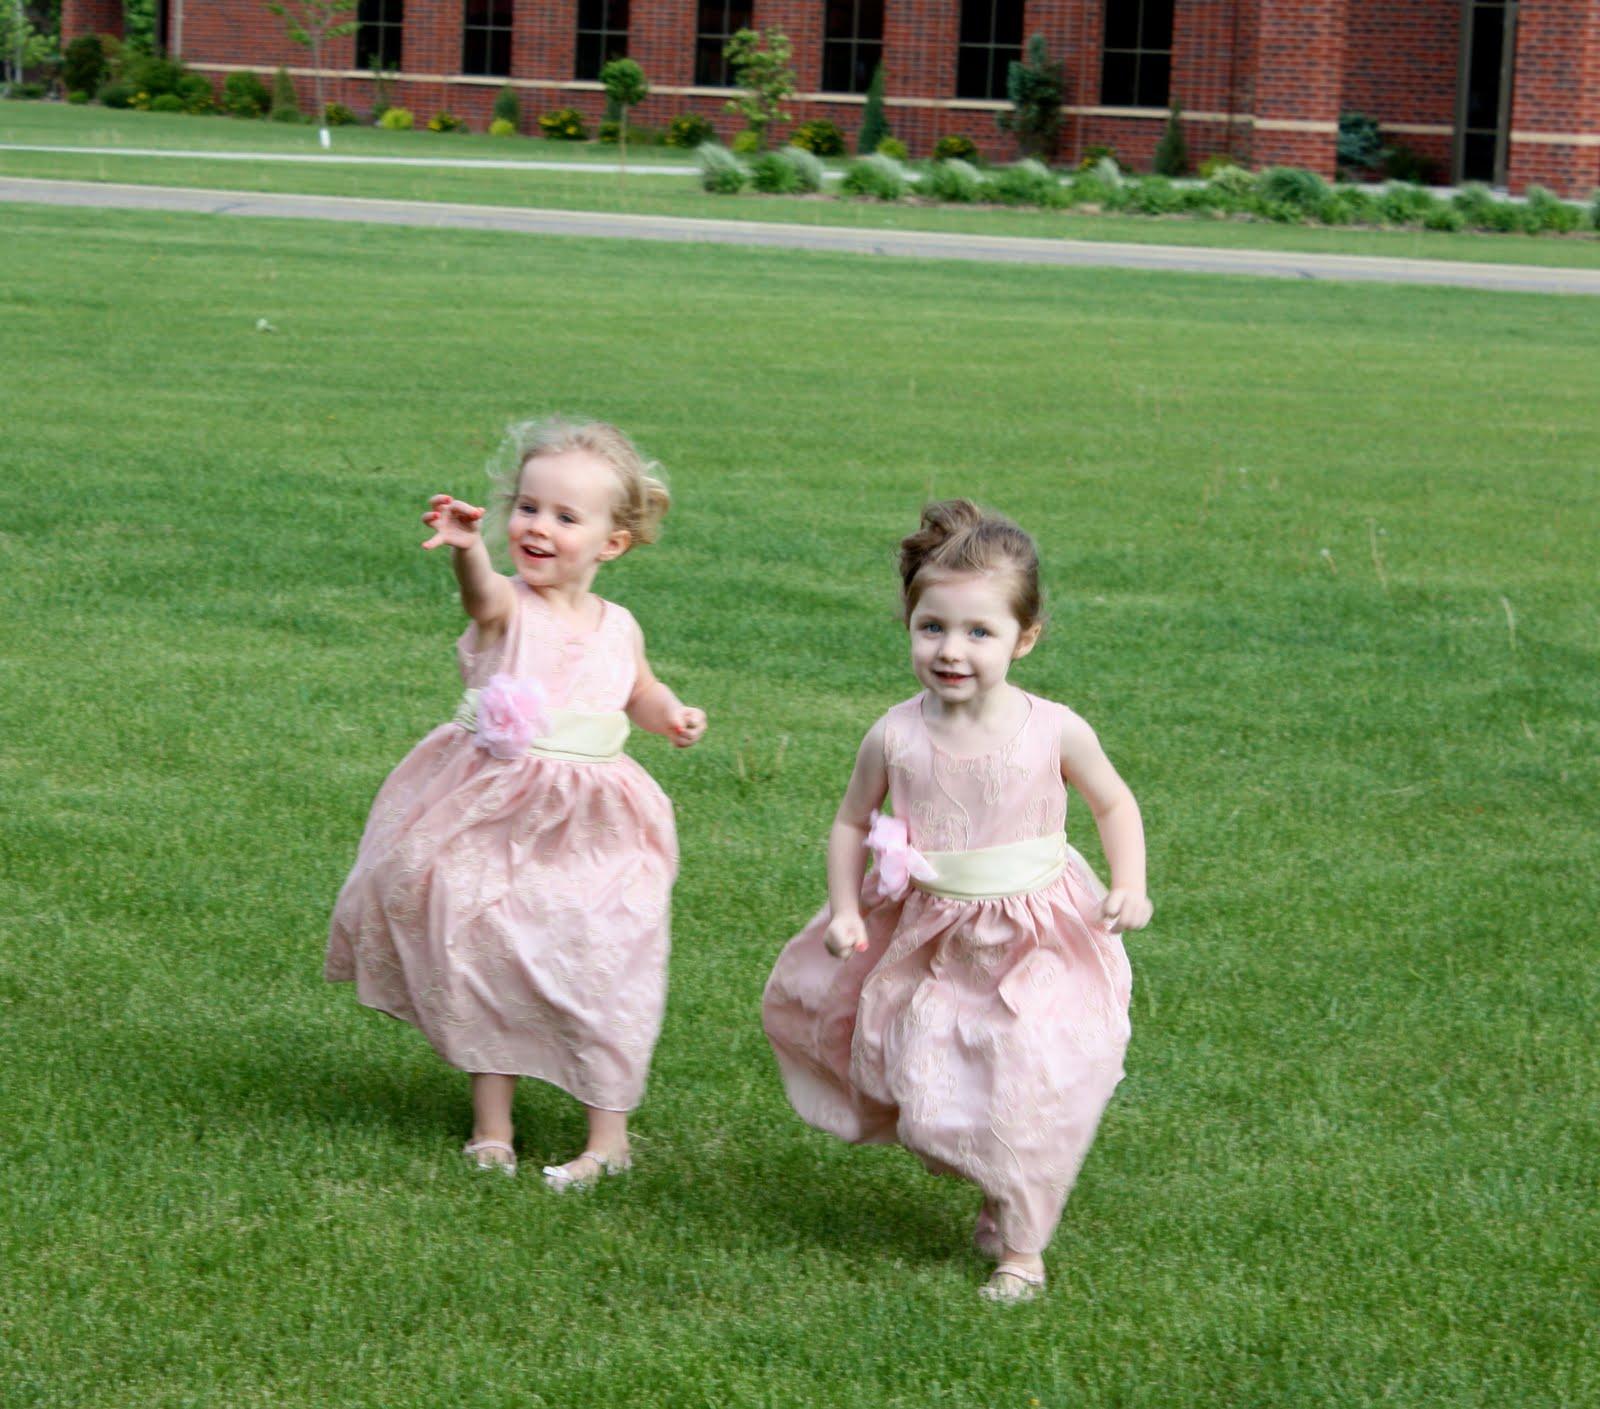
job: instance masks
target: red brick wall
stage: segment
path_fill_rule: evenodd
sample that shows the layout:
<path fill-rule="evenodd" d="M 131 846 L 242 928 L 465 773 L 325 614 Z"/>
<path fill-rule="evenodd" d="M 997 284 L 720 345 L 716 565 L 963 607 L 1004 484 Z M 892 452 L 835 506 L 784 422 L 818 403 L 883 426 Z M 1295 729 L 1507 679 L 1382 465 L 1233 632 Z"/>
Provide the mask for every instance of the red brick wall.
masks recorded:
<path fill-rule="evenodd" d="M 124 32 L 123 0 L 62 0 L 61 15 L 61 32 L 63 45 L 79 35 L 87 33 L 108 34 L 121 37 Z"/>
<path fill-rule="evenodd" d="M 1586 197 L 1600 182 L 1600 106 L 1600 0 L 1522 0 L 1519 12 L 1508 181 L 1514 191 L 1539 183 L 1563 194 Z M 1537 141 L 1537 137 L 1570 139 Z"/>
<path fill-rule="evenodd" d="M 1251 157 L 1257 165 L 1290 165 L 1303 167 L 1331 177 L 1335 170 L 1336 135 L 1344 62 L 1347 0 L 1259 0 L 1255 70 L 1255 128 Z M 1278 123 L 1316 124 L 1316 130 L 1278 127 Z"/>

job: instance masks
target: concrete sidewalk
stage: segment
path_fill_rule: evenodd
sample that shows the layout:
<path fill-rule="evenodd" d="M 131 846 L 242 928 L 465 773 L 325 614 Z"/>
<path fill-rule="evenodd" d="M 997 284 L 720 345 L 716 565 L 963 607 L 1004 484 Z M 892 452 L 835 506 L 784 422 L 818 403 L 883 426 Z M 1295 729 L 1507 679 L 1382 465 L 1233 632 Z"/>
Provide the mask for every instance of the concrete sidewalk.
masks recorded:
<path fill-rule="evenodd" d="M 30 203 L 62 206 L 370 223 L 436 229 L 468 229 L 592 239 L 632 239 L 997 263 L 1236 275 L 1316 281 L 1393 283 L 1518 292 L 1600 295 L 1600 271 L 1395 258 L 1110 243 L 531 209 L 509 207 L 261 193 L 0 177 L 0 203 Z"/>

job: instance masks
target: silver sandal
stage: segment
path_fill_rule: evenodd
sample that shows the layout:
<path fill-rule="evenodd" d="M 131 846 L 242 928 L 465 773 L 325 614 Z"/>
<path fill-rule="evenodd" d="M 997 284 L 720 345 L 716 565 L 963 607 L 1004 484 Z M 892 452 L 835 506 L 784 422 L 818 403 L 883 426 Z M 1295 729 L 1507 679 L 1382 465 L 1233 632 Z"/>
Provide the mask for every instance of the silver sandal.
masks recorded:
<path fill-rule="evenodd" d="M 514 1148 L 507 1142 L 491 1139 L 478 1139 L 467 1142 L 463 1148 L 463 1154 L 473 1158 L 477 1168 L 481 1170 L 499 1170 L 509 1177 L 514 1176 L 518 1167 Z M 504 1153 L 508 1158 L 502 1161 L 485 1157 L 490 1150 Z"/>
<path fill-rule="evenodd" d="M 589 1188 L 599 1177 L 620 1175 L 632 1168 L 631 1155 L 626 1153 L 611 1158 L 594 1150 L 585 1150 L 572 1160 L 563 1165 L 543 1167 L 544 1183 L 556 1193 Z M 572 1166 L 587 1158 L 597 1167 L 593 1174 L 579 1175 L 572 1174 Z"/>
<path fill-rule="evenodd" d="M 986 1285 L 979 1289 L 979 1295 L 989 1301 L 1001 1303 L 1018 1303 L 1032 1301 L 1042 1293 L 1046 1283 L 1045 1272 L 1010 1262 L 1001 1262 L 995 1269 Z"/>

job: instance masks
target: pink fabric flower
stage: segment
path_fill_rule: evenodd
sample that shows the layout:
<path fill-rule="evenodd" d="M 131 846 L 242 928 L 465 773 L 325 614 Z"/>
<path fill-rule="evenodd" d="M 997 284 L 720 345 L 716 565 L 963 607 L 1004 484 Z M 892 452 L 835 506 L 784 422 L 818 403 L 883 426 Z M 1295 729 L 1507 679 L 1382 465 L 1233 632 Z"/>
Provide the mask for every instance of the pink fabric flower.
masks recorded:
<path fill-rule="evenodd" d="M 920 852 L 910 845 L 906 821 L 874 810 L 866 843 L 874 858 L 874 872 L 883 895 L 897 901 L 907 893 L 912 879 L 930 881 L 936 878 L 936 871 Z"/>
<path fill-rule="evenodd" d="M 534 740 L 549 733 L 551 728 L 545 691 L 536 681 L 497 673 L 481 691 L 478 699 L 475 744 L 500 760 L 521 757 Z"/>

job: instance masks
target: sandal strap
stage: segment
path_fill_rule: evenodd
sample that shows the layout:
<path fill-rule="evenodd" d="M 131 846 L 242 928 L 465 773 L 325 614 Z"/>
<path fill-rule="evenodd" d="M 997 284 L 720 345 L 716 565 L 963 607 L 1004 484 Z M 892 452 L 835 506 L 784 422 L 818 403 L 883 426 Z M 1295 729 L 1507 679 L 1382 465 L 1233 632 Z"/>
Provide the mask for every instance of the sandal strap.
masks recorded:
<path fill-rule="evenodd" d="M 509 1143 L 493 1139 L 481 1139 L 468 1142 L 463 1148 L 464 1153 L 472 1154 L 487 1150 L 498 1150 L 514 1157 L 515 1151 Z"/>
<path fill-rule="evenodd" d="M 1044 1272 L 1009 1262 L 1003 1262 L 995 1267 L 991 1277 L 996 1278 L 1003 1275 L 1013 1277 L 1031 1286 L 1043 1286 L 1046 1280 Z"/>

